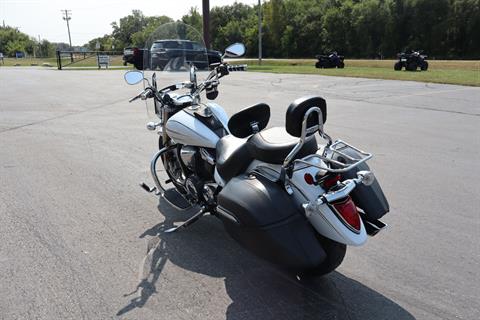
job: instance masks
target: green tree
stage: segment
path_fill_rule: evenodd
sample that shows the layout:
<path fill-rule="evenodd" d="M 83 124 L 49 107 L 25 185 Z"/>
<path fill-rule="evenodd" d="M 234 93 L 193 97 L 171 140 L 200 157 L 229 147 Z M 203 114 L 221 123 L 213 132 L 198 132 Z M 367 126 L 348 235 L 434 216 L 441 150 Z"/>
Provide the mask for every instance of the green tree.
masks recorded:
<path fill-rule="evenodd" d="M 23 52 L 29 54 L 33 54 L 33 49 L 36 43 L 26 34 L 21 32 L 16 28 L 7 26 L 5 27 L 0 27 L 0 51 L 8 56 L 14 57 L 16 52 Z"/>
<path fill-rule="evenodd" d="M 115 22 L 111 23 L 113 30 L 112 35 L 115 40 L 118 41 L 119 46 L 124 47 L 130 46 L 132 43 L 132 35 L 143 30 L 147 26 L 147 21 L 143 13 L 139 10 L 132 10 L 132 14 L 127 16 L 120 19 L 118 24 Z"/>
<path fill-rule="evenodd" d="M 166 16 L 155 16 L 151 17 L 146 17 L 146 26 L 142 30 L 135 33 L 131 36 L 131 45 L 137 47 L 144 47 L 146 42 L 152 35 L 158 27 L 166 23 L 174 22 L 173 20 Z"/>

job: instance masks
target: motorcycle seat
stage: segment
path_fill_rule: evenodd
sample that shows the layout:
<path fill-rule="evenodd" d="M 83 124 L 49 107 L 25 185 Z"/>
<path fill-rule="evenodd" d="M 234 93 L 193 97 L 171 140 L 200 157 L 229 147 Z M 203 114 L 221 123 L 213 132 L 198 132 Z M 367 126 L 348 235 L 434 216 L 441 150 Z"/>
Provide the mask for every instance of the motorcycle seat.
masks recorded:
<path fill-rule="evenodd" d="M 286 157 L 289 153 L 299 141 L 299 138 L 293 136 L 288 133 L 284 127 L 274 127 L 273 128 L 267 129 L 257 133 L 250 137 L 247 142 L 248 149 L 252 157 L 261 161 L 274 164 L 282 164 Z M 297 154 L 296 153 L 295 159 L 304 157 L 310 154 L 316 153 L 318 149 L 317 142 L 314 136 L 310 135 L 306 140 L 303 146 Z"/>
<path fill-rule="evenodd" d="M 217 156 L 216 165 L 217 171 L 224 180 L 227 181 L 236 176 L 247 169 L 253 159 L 247 147 L 246 139 L 238 138 L 232 135 L 228 135 L 221 138 L 216 145 L 216 152 Z"/>

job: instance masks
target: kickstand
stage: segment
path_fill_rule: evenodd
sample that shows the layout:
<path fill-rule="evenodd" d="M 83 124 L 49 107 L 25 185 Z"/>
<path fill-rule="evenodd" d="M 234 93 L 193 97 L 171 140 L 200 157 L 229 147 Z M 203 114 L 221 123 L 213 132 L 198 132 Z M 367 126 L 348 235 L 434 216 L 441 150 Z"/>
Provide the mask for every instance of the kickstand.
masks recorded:
<path fill-rule="evenodd" d="M 178 226 L 174 227 L 171 228 L 164 231 L 166 233 L 171 233 L 175 232 L 180 229 L 184 229 L 188 227 L 190 225 L 199 220 L 207 211 L 209 211 L 204 208 L 202 208 L 202 209 L 190 218 Z"/>

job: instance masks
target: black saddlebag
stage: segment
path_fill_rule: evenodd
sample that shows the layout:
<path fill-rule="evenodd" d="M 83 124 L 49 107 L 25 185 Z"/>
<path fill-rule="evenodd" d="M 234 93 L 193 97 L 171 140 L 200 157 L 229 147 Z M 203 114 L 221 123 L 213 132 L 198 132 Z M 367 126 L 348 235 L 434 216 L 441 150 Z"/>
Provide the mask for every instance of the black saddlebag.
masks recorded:
<path fill-rule="evenodd" d="M 292 197 L 287 194 L 284 189 L 277 184 L 261 176 L 240 176 L 231 179 L 218 195 L 218 213 L 225 226 L 228 233 L 243 246 L 258 256 L 271 262 L 293 270 L 311 268 L 317 266 L 324 260 L 326 255 L 316 236 L 316 232 L 302 214 L 301 209 L 296 206 Z"/>
<path fill-rule="evenodd" d="M 389 212 L 389 205 L 377 178 L 375 180 L 370 186 L 363 185 L 363 184 L 356 186 L 350 195 L 357 207 L 361 208 L 365 213 L 368 220 L 377 220 Z M 365 163 L 361 163 L 360 165 L 342 174 L 342 178 L 345 179 L 357 178 L 357 171 L 370 170 L 369 166 Z M 341 150 L 344 152 L 353 157 L 359 157 L 350 150 Z M 345 160 L 337 157 L 335 159 L 342 162 L 346 162 Z"/>

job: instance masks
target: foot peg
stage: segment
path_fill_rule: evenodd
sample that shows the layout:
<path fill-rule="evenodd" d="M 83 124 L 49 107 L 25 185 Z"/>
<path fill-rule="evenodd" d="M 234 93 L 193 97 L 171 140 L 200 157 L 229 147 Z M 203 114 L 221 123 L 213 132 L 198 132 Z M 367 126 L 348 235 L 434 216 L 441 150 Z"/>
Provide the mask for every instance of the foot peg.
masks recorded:
<path fill-rule="evenodd" d="M 182 229 L 186 228 L 190 225 L 197 221 L 207 212 L 206 210 L 202 208 L 200 211 L 184 222 L 178 226 L 165 230 L 165 233 L 172 233 L 180 229 Z"/>
<path fill-rule="evenodd" d="M 155 192 L 157 188 L 155 187 L 150 187 L 145 183 L 144 182 L 139 185 L 146 191 L 150 193 L 154 192 L 154 190 Z"/>

